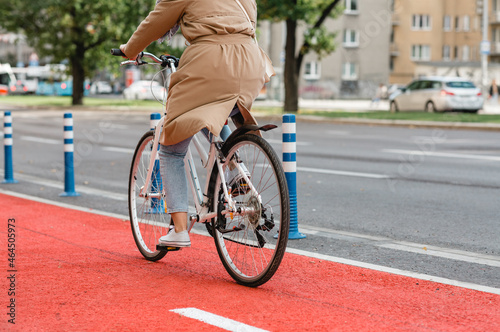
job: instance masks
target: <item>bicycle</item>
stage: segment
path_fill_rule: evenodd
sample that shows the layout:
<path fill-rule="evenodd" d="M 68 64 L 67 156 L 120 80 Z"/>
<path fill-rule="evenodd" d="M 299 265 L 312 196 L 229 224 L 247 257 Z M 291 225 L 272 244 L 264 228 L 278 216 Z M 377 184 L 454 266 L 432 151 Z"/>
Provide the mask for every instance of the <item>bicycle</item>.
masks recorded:
<path fill-rule="evenodd" d="M 287 246 L 290 218 L 290 210 L 287 183 L 280 160 L 271 146 L 265 139 L 249 132 L 258 130 L 265 131 L 275 129 L 276 125 L 252 126 L 243 126 L 228 135 L 230 130 L 226 123 L 221 135 L 222 139 L 209 134 L 203 135 L 208 139 L 209 145 L 208 153 L 201 143 L 198 133 L 194 136 L 185 159 L 185 169 L 197 213 L 190 215 L 188 222 L 189 233 L 196 222 L 205 223 L 208 232 L 214 239 L 218 254 L 226 270 L 235 281 L 246 286 L 254 287 L 264 284 L 275 274 L 282 260 Z M 176 251 L 180 248 L 166 247 L 158 245 L 158 239 L 167 233 L 172 226 L 166 210 L 158 159 L 159 138 L 166 116 L 166 112 L 154 129 L 145 133 L 139 141 L 135 150 L 130 170 L 128 195 L 130 221 L 135 242 L 140 252 L 147 260 L 156 261 L 162 258 L 170 251 Z M 146 57 L 161 66 L 163 71 L 174 73 L 178 64 L 178 59 L 172 56 L 164 55 L 157 57 L 150 53 L 142 52 L 136 60 L 123 61 L 122 65 L 128 64 L 141 65 L 151 63 L 144 60 Z M 202 165 L 206 170 L 206 182 L 202 191 L 199 181 L 192 153 L 192 146 L 197 151 Z M 227 182 L 230 172 L 237 172 L 239 180 L 230 187 Z M 113 49 L 111 54 L 124 56 L 120 50 Z"/>

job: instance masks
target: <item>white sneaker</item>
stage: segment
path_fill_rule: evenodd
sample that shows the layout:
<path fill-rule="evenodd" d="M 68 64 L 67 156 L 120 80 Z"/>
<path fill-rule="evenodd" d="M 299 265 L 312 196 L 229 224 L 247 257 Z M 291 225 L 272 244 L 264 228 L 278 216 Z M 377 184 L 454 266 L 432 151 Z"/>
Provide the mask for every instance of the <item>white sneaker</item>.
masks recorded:
<path fill-rule="evenodd" d="M 173 229 L 167 234 L 167 235 L 163 236 L 159 239 L 159 243 L 161 246 L 174 247 L 190 247 L 191 245 L 190 239 L 187 230 L 182 231 L 178 233 Z"/>

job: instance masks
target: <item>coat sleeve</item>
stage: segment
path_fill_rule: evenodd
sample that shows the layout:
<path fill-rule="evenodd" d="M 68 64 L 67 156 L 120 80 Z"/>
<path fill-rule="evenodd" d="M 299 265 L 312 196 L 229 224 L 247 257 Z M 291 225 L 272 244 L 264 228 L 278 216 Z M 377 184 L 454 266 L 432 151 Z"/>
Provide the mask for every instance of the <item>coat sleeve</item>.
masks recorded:
<path fill-rule="evenodd" d="M 162 0 L 157 4 L 152 12 L 144 19 L 126 44 L 123 50 L 128 57 L 133 58 L 146 48 L 152 42 L 160 38 L 178 22 L 184 13 L 187 1 L 185 0 Z"/>

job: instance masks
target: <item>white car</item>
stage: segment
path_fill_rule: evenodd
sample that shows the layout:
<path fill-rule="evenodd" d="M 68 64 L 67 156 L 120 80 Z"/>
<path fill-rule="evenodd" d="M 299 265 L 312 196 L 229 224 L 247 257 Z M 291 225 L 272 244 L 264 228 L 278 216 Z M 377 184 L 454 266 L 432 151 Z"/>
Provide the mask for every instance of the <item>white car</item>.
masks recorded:
<path fill-rule="evenodd" d="M 128 87 L 123 90 L 123 94 L 124 98 L 129 100 L 133 99 L 138 100 L 140 99 L 143 100 L 147 99 L 152 100 L 163 100 L 166 95 L 166 89 L 157 82 L 155 81 L 144 80 L 140 80 L 133 83 Z"/>
<path fill-rule="evenodd" d="M 389 98 L 391 112 L 406 111 L 428 111 L 426 112 L 461 111 L 476 112 L 483 108 L 484 99 L 481 90 L 474 85 L 471 81 L 459 78 L 441 77 L 430 77 L 415 80 L 405 87 L 391 94 Z"/>
<path fill-rule="evenodd" d="M 111 86 L 108 82 L 104 81 L 99 81 L 92 83 L 92 84 L 90 88 L 90 94 L 110 94 L 114 91 L 113 90 Z"/>

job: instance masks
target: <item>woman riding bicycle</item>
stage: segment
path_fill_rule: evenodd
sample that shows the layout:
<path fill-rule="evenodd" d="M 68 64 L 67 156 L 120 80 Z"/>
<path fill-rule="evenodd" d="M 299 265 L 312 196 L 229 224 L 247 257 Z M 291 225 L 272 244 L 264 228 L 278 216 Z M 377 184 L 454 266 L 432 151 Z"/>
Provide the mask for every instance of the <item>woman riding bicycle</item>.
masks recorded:
<path fill-rule="evenodd" d="M 127 57 L 133 59 L 152 42 L 180 28 L 183 35 L 189 44 L 180 59 L 178 70 L 171 75 L 167 105 L 167 117 L 160 139 L 160 156 L 161 174 L 166 197 L 167 212 L 171 215 L 175 228 L 166 235 L 160 238 L 160 244 L 165 246 L 180 247 L 191 246 L 187 228 L 188 195 L 187 181 L 184 169 L 184 158 L 193 135 L 205 128 L 215 135 L 219 135 L 226 120 L 235 106 L 240 110 L 240 120 L 235 124 L 258 124 L 250 112 L 253 102 L 258 95 L 265 82 L 265 64 L 260 50 L 254 39 L 257 13 L 255 0 L 240 0 L 252 23 L 251 27 L 244 13 L 235 0 L 157 0 L 156 7 L 140 25 L 126 44 L 119 47 Z"/>

